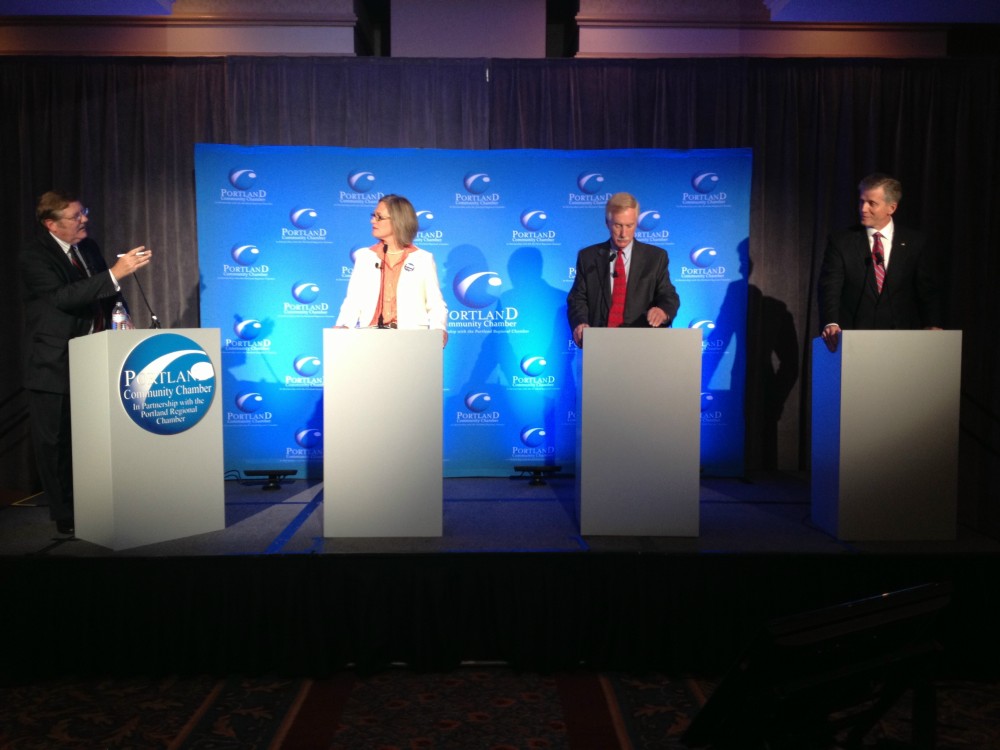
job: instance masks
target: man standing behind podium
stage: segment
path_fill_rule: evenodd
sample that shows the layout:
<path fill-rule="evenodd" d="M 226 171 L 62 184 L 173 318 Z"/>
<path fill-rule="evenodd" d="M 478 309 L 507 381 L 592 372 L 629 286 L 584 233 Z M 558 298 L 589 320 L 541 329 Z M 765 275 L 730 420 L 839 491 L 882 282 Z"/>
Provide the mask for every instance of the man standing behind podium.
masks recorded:
<path fill-rule="evenodd" d="M 610 232 L 610 239 L 583 249 L 578 253 L 575 279 L 567 299 L 568 320 L 576 345 L 582 348 L 585 329 L 591 326 L 604 327 L 669 327 L 675 317 L 680 303 L 668 271 L 669 258 L 665 249 L 634 240 L 639 214 L 639 203 L 632 194 L 621 192 L 613 195 L 606 205 L 606 224 Z"/>
<path fill-rule="evenodd" d="M 60 533 L 73 534 L 73 503 L 72 445 L 70 426 L 70 405 L 69 340 L 108 328 L 111 308 L 120 297 L 119 281 L 151 262 L 151 252 L 144 247 L 134 248 L 124 255 L 109 269 L 96 243 L 87 237 L 88 210 L 74 195 L 50 190 L 41 196 L 36 207 L 36 218 L 44 231 L 21 252 L 19 262 L 24 305 L 26 352 L 24 372 L 36 460 L 42 486 L 49 503 L 50 513 Z"/>
<path fill-rule="evenodd" d="M 894 223 L 893 216 L 901 198 L 901 183 L 886 174 L 874 173 L 864 178 L 858 185 L 860 225 L 831 235 L 823 258 L 818 288 L 821 335 L 830 351 L 837 351 L 841 330 L 862 329 L 940 329 L 942 325 L 939 279 L 934 258 L 920 233 Z"/>

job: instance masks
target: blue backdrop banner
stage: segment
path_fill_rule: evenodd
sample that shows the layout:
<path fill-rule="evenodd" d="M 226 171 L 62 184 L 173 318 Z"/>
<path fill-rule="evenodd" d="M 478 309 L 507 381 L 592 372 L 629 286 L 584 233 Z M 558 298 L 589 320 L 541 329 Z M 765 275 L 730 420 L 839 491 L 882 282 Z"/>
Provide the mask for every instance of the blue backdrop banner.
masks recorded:
<path fill-rule="evenodd" d="M 351 426 L 322 424 L 322 328 L 334 325 L 352 271 L 354 251 L 374 244 L 369 217 L 381 197 L 392 192 L 407 197 L 416 207 L 420 227 L 414 244 L 434 254 L 449 315 L 449 342 L 444 352 L 444 476 L 507 476 L 516 464 L 553 463 L 572 473 L 576 467 L 576 403 L 582 352 L 574 345 L 566 318 L 566 296 L 573 282 L 577 250 L 608 238 L 603 212 L 607 199 L 618 190 L 633 193 L 641 203 L 637 239 L 665 248 L 681 304 L 675 324 L 703 331 L 702 469 L 705 474 L 737 476 L 743 473 L 744 429 L 743 415 L 751 150 L 602 150 L 598 151 L 375 149 L 319 147 L 246 147 L 199 143 L 195 148 L 202 326 L 222 330 L 225 467 L 232 472 L 263 468 L 298 469 L 300 476 L 321 476 L 323 433 Z M 386 388 L 406 372 L 386 372 Z"/>

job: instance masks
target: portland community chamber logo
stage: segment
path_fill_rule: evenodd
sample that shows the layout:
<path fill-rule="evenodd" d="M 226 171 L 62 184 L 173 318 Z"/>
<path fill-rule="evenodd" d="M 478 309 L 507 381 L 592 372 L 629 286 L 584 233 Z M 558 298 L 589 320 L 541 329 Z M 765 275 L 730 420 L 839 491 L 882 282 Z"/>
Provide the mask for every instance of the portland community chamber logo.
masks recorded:
<path fill-rule="evenodd" d="M 468 392 L 463 399 L 465 409 L 457 409 L 452 425 L 457 426 L 495 426 L 500 424 L 500 412 L 493 403 L 493 399 L 489 391 L 482 390 Z"/>
<path fill-rule="evenodd" d="M 550 217 L 546 210 L 539 208 L 529 208 L 522 211 L 519 217 L 519 226 L 511 231 L 510 244 L 529 244 L 541 245 L 554 243 L 556 238 L 556 232 L 546 227 Z"/>
<path fill-rule="evenodd" d="M 253 204 L 268 205 L 268 193 L 259 183 L 259 176 L 255 169 L 244 167 L 234 167 L 228 171 L 226 184 L 219 189 L 218 200 L 222 203 Z"/>
<path fill-rule="evenodd" d="M 566 192 L 566 201 L 562 208 L 593 208 L 604 205 L 611 196 L 607 189 L 607 184 L 603 174 L 593 169 L 588 169 L 579 173 L 571 184 L 572 188 Z"/>
<path fill-rule="evenodd" d="M 654 208 L 645 210 L 640 213 L 637 219 L 636 233 L 635 237 L 641 241 L 662 245 L 669 243 L 670 237 L 670 231 L 665 227 L 660 227 L 663 220 L 663 215 L 659 210 Z"/>
<path fill-rule="evenodd" d="M 309 243 L 330 244 L 328 237 L 328 230 L 318 210 L 313 206 L 297 204 L 290 209 L 288 215 L 288 224 L 280 227 L 280 243 Z"/>
<path fill-rule="evenodd" d="M 520 444 L 512 445 L 510 459 L 515 460 L 530 458 L 544 458 L 554 455 L 555 447 L 551 445 L 547 431 L 544 426 L 529 424 L 522 427 L 518 434 Z"/>
<path fill-rule="evenodd" d="M 709 170 L 698 172 L 692 175 L 690 182 L 692 190 L 691 192 L 683 192 L 681 205 L 686 206 L 719 207 L 728 207 L 728 195 L 722 187 L 722 179 L 718 173 Z"/>
<path fill-rule="evenodd" d="M 230 171 L 228 177 L 229 181 L 233 188 L 241 191 L 245 191 L 253 188 L 257 179 L 257 174 L 255 170 L 251 168 L 237 168 Z"/>
<path fill-rule="evenodd" d="M 349 171 L 346 176 L 346 185 L 348 189 L 342 189 L 338 191 L 337 203 L 342 206 L 354 206 L 375 207 L 385 194 L 377 188 L 378 182 L 376 174 L 371 170 L 364 168 L 357 168 Z"/>
<path fill-rule="evenodd" d="M 352 191 L 359 193 L 367 193 L 374 189 L 376 182 L 376 178 L 374 173 L 365 169 L 356 169 L 349 172 L 347 179 L 348 184 Z"/>
<path fill-rule="evenodd" d="M 461 181 L 462 191 L 454 193 L 453 207 L 499 208 L 501 199 L 493 184 L 491 176 L 486 171 L 472 170 L 465 173 Z"/>
<path fill-rule="evenodd" d="M 442 245 L 444 240 L 444 232 L 436 226 L 437 220 L 434 211 L 426 209 L 416 210 L 416 215 L 418 223 L 417 231 L 415 241 L 422 246 L 427 246 Z"/>
<path fill-rule="evenodd" d="M 217 385 L 215 368 L 205 350 L 194 341 L 180 334 L 162 333 L 144 340 L 133 349 L 126 358 L 119 376 L 119 394 L 126 413 L 140 427 L 155 434 L 170 435 L 185 431 L 196 425 L 205 415 L 211 406 Z"/>
<path fill-rule="evenodd" d="M 592 195 L 604 189 L 605 177 L 600 172 L 587 171 L 578 175 L 577 180 L 577 186 L 581 193 Z"/>
<path fill-rule="evenodd" d="M 475 195 L 480 195 L 487 191 L 491 186 L 491 178 L 489 174 L 485 172 L 468 172 L 463 179 L 463 185 L 467 193 Z"/>
<path fill-rule="evenodd" d="M 692 248 L 688 256 L 691 265 L 685 263 L 681 265 L 680 274 L 681 279 L 701 281 L 726 281 L 727 267 L 719 262 L 720 256 L 716 248 L 706 245 L 699 245 Z"/>
<path fill-rule="evenodd" d="M 259 247 L 252 243 L 238 243 L 229 250 L 228 258 L 224 257 L 222 265 L 222 278 L 234 278 L 254 280 L 268 279 L 270 272 L 270 266 L 262 262 L 263 256 Z"/>
<path fill-rule="evenodd" d="M 611 195 L 607 190 L 605 178 L 602 173 L 592 170 L 587 170 L 577 175 L 574 186 L 575 190 L 568 191 L 567 198 L 564 208 L 592 208 L 604 205 Z"/>
<path fill-rule="evenodd" d="M 523 356 L 519 363 L 519 367 L 524 376 L 515 374 L 511 376 L 510 387 L 523 390 L 539 390 L 555 388 L 557 384 L 557 379 L 555 375 L 546 374 L 549 364 L 545 356 L 540 354 Z"/>
<path fill-rule="evenodd" d="M 467 268 L 461 270 L 455 277 L 453 281 L 453 291 L 459 302 L 467 308 L 482 309 L 494 303 L 498 300 L 492 293 L 502 286 L 502 280 L 497 273 L 489 270 L 479 271 Z"/>

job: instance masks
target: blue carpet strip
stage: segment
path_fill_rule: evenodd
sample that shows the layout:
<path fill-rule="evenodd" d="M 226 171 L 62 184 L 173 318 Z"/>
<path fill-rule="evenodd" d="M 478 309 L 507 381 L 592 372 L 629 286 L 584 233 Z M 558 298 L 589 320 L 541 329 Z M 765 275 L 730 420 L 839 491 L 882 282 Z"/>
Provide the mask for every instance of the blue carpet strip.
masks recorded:
<path fill-rule="evenodd" d="M 282 553 L 284 547 L 294 536 L 310 516 L 310 515 L 316 511 L 322 501 L 323 492 L 321 489 L 315 496 L 312 501 L 308 503 L 283 531 L 275 538 L 265 551 L 265 554 L 277 554 Z"/>

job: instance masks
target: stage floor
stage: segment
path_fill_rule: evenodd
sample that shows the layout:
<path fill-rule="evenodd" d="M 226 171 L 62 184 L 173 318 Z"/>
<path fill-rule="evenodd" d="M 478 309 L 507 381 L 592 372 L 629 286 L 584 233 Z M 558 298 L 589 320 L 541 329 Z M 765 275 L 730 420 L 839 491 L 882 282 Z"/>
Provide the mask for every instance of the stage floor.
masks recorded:
<path fill-rule="evenodd" d="M 581 536 L 575 516 L 575 480 L 571 477 L 549 477 L 544 485 L 531 485 L 527 477 L 495 478 L 453 478 L 444 480 L 443 536 L 430 538 L 324 538 L 322 534 L 322 481 L 285 480 L 278 490 L 263 490 L 264 480 L 230 480 L 225 483 L 226 526 L 224 530 L 118 551 L 56 533 L 42 494 L 0 508 L 0 555 L 60 557 L 163 557 L 247 555 L 469 553 L 585 553 L 592 552 L 686 554 L 911 554 L 930 555 L 1000 554 L 1000 542 L 960 526 L 956 541 L 842 543 L 810 523 L 809 477 L 777 473 L 751 480 L 705 477 L 701 483 L 699 536 L 694 538 Z"/>

